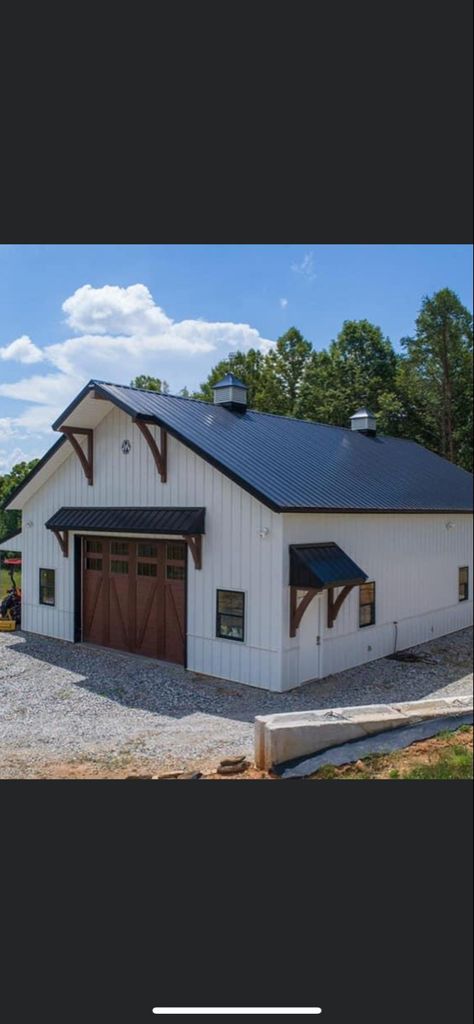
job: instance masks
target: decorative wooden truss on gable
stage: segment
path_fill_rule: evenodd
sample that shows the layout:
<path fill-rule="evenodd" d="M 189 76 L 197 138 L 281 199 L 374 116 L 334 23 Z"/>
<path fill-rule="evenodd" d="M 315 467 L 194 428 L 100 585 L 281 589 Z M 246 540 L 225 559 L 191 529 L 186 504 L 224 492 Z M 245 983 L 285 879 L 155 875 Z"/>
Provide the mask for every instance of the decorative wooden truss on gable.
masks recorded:
<path fill-rule="evenodd" d="M 338 545 L 333 542 L 290 546 L 290 619 L 289 632 L 291 637 L 295 636 L 304 614 L 315 596 L 326 590 L 328 594 L 327 611 L 327 627 L 332 628 L 344 602 L 353 588 L 365 582 L 367 576 Z M 298 595 L 302 593 L 302 598 L 298 602 Z M 335 597 L 336 590 L 340 591 Z"/>
<path fill-rule="evenodd" d="M 93 430 L 89 428 L 76 427 L 70 426 L 60 426 L 59 431 L 66 435 L 78 457 L 89 485 L 93 486 Z M 87 439 L 87 455 L 78 441 L 76 435 L 85 436 Z"/>
<path fill-rule="evenodd" d="M 147 420 L 142 418 L 134 417 L 133 421 L 141 432 L 150 449 L 162 483 L 165 483 L 167 479 L 167 432 L 162 426 L 160 429 L 160 447 L 157 443 L 149 428 L 149 424 L 156 425 L 153 420 Z"/>

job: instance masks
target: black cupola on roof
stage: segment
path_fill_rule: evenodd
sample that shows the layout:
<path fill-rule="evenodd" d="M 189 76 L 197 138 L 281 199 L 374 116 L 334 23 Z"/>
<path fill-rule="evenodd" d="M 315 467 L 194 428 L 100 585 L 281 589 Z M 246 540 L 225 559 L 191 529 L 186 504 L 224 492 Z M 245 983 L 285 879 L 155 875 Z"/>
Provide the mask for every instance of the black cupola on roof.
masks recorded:
<path fill-rule="evenodd" d="M 247 389 L 246 385 L 231 373 L 227 373 L 213 388 L 214 398 L 214 404 L 222 406 L 232 411 L 244 412 L 247 406 Z"/>

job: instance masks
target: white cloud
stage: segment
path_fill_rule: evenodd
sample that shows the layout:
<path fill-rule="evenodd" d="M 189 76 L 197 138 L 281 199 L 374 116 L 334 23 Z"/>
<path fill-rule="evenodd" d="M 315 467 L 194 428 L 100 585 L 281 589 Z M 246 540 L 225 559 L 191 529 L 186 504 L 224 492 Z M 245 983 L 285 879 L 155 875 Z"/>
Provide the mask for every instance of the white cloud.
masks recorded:
<path fill-rule="evenodd" d="M 311 251 L 306 253 L 300 263 L 295 262 L 291 266 L 291 270 L 296 273 L 307 278 L 309 280 L 314 280 L 316 276 L 314 268 L 314 253 Z"/>
<path fill-rule="evenodd" d="M 282 309 L 285 309 L 288 305 L 288 299 L 286 298 L 280 298 L 279 301 L 279 303 Z"/>
<path fill-rule="evenodd" d="M 42 361 L 44 357 L 42 350 L 35 345 L 27 335 L 23 335 L 16 339 L 6 346 L 0 348 L 0 358 L 4 360 L 14 360 L 26 364 L 36 363 Z"/>
<path fill-rule="evenodd" d="M 21 448 L 17 447 L 12 451 L 10 452 L 0 449 L 0 471 L 5 472 L 9 472 L 12 467 L 17 464 L 25 461 L 27 462 L 31 460 L 31 455 L 27 454 Z"/>
<path fill-rule="evenodd" d="M 228 322 L 210 322 L 202 319 L 174 321 L 156 304 L 148 288 L 138 283 L 127 287 L 107 285 L 96 289 L 88 283 L 77 289 L 62 305 L 67 325 L 74 335 L 61 342 L 38 348 L 26 334 L 0 350 L 1 357 L 27 363 L 44 361 L 51 371 L 0 384 L 0 396 L 30 404 L 19 415 L 0 420 L 0 438 L 27 439 L 35 443 L 34 455 L 44 448 L 44 435 L 51 433 L 50 425 L 89 379 L 96 378 L 125 384 L 142 372 L 168 379 L 173 393 L 185 385 L 193 389 L 205 378 L 214 364 L 232 351 L 254 348 L 266 353 L 275 343 L 261 336 L 258 330 L 248 324 Z"/>

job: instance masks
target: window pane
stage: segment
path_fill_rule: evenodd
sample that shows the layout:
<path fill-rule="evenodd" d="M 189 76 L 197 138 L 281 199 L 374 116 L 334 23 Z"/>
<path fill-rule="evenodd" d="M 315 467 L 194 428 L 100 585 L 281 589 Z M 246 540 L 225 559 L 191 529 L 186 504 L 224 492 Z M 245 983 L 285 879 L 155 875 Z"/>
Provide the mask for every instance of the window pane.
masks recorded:
<path fill-rule="evenodd" d="M 167 560 L 178 561 L 185 561 L 185 548 L 184 544 L 167 544 L 166 556 Z"/>
<path fill-rule="evenodd" d="M 115 541 L 111 543 L 111 553 L 118 555 L 128 555 L 128 543 Z"/>
<path fill-rule="evenodd" d="M 140 543 L 138 545 L 138 557 L 157 558 L 157 546 L 152 544 Z"/>
<path fill-rule="evenodd" d="M 98 571 L 102 571 L 102 558 L 86 558 L 86 568 L 89 570 Z"/>
<path fill-rule="evenodd" d="M 157 577 L 157 565 L 154 563 L 143 563 L 139 562 L 137 565 L 137 575 L 151 577 Z"/>
<path fill-rule="evenodd" d="M 86 550 L 89 552 L 98 553 L 102 552 L 102 542 L 94 540 L 86 540 Z"/>
<path fill-rule="evenodd" d="M 374 598 L 374 584 L 372 583 L 360 585 L 360 605 L 370 604 Z"/>
<path fill-rule="evenodd" d="M 365 605 L 360 608 L 360 614 L 359 618 L 360 626 L 364 626 L 372 624 L 372 605 Z"/>
<path fill-rule="evenodd" d="M 40 590 L 39 599 L 41 604 L 54 605 L 55 603 L 55 571 L 47 569 L 40 569 Z"/>
<path fill-rule="evenodd" d="M 174 565 L 167 565 L 166 572 L 167 579 L 185 579 L 185 570 L 184 566 Z"/>
<path fill-rule="evenodd" d="M 219 615 L 219 635 L 225 638 L 243 640 L 243 624 L 241 618 L 228 615 Z"/>
<path fill-rule="evenodd" d="M 459 581 L 462 583 L 467 583 L 468 579 L 468 567 L 461 567 L 459 570 Z"/>
<path fill-rule="evenodd" d="M 233 614 L 243 614 L 244 602 L 244 593 L 224 591 L 218 591 L 218 611 L 222 613 Z"/>
<path fill-rule="evenodd" d="M 111 572 L 119 574 L 128 574 L 128 562 L 124 561 L 112 560 L 111 563 Z"/>

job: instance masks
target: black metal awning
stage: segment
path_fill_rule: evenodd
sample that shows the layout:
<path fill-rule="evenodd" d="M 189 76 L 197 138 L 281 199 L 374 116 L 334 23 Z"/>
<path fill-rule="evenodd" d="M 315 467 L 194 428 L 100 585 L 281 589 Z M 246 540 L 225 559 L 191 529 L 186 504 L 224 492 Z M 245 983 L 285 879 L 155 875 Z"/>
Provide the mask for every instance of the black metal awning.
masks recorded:
<path fill-rule="evenodd" d="M 188 536 L 204 535 L 205 508 L 168 508 L 146 507 L 90 507 L 86 508 L 62 507 L 45 523 L 46 528 L 55 531 L 116 532 L 134 534 L 162 534 Z"/>
<path fill-rule="evenodd" d="M 329 589 L 363 584 L 367 578 L 367 574 L 334 542 L 303 545 L 290 545 L 290 586 L 301 588 Z"/>

